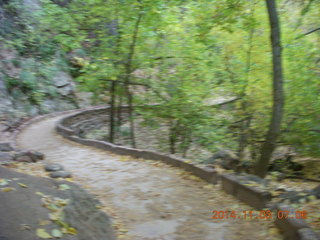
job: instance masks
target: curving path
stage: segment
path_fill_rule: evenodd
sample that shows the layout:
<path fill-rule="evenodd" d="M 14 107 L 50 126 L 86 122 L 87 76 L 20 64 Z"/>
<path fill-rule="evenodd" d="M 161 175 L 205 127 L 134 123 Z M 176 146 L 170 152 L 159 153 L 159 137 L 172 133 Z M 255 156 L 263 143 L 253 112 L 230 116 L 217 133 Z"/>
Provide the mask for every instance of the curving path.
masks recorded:
<path fill-rule="evenodd" d="M 271 221 L 235 219 L 234 218 L 211 220 L 212 210 L 234 210 L 239 214 L 246 210 L 252 210 L 249 206 L 240 203 L 230 196 L 219 190 L 219 186 L 212 186 L 189 175 L 178 169 L 157 162 L 138 160 L 116 155 L 69 141 L 56 134 L 54 128 L 55 123 L 65 115 L 39 121 L 27 127 L 19 134 L 17 143 L 19 148 L 37 150 L 46 154 L 46 161 L 55 162 L 63 164 L 67 170 L 71 171 L 77 182 L 88 187 L 102 202 L 107 203 L 121 220 L 127 230 L 120 229 L 124 234 L 122 239 L 143 240 L 215 240 L 223 239 L 227 240 L 238 239 L 275 239 L 274 235 L 270 234 Z"/>

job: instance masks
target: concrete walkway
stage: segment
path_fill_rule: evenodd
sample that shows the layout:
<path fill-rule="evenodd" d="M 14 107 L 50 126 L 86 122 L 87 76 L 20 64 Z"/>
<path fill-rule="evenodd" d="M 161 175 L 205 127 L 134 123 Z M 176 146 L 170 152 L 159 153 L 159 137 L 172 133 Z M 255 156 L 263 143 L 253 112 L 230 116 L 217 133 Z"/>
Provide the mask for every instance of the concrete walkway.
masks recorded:
<path fill-rule="evenodd" d="M 222 239 L 229 240 L 236 239 L 240 240 L 245 239 L 278 239 L 278 236 L 269 233 L 274 232 L 272 221 L 265 220 L 224 218 L 220 219 L 211 219 L 213 211 L 235 211 L 239 216 L 243 216 L 243 211 L 252 210 L 249 206 L 242 204 L 220 190 L 219 185 L 215 186 L 210 185 L 178 169 L 156 162 L 134 159 L 127 157 L 119 156 L 90 147 L 80 145 L 64 139 L 56 134 L 54 128 L 56 122 L 66 115 L 61 116 L 41 121 L 30 126 L 23 130 L 18 137 L 18 147 L 24 149 L 30 149 L 46 153 L 46 161 L 61 163 L 72 173 L 78 183 L 89 187 L 94 194 L 103 202 L 112 207 L 112 209 L 121 220 L 127 230 L 122 230 L 122 239 L 143 240 L 217 240 Z"/>

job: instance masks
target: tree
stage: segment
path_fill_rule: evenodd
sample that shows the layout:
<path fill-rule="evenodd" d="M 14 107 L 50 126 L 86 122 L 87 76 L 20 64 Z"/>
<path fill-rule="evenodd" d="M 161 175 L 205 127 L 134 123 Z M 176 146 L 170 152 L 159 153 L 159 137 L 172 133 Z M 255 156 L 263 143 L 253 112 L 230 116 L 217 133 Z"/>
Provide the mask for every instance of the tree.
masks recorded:
<path fill-rule="evenodd" d="M 272 154 L 275 148 L 277 139 L 280 133 L 281 123 L 283 112 L 284 101 L 283 82 L 282 55 L 281 57 L 282 51 L 281 44 L 280 25 L 276 5 L 275 0 L 266 0 L 271 31 L 272 56 L 273 66 L 273 105 L 272 116 L 271 120 L 265 141 L 261 148 L 260 157 L 256 167 L 256 174 L 261 177 L 265 177 Z"/>

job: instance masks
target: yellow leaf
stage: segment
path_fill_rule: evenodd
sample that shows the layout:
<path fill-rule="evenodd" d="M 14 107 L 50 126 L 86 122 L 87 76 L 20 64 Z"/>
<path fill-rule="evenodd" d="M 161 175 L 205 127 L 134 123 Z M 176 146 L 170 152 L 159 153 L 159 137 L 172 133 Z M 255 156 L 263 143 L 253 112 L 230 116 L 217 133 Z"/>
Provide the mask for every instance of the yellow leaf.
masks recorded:
<path fill-rule="evenodd" d="M 68 234 L 75 235 L 77 234 L 77 230 L 75 228 L 71 227 L 70 227 L 66 229 Z"/>
<path fill-rule="evenodd" d="M 49 224 L 52 223 L 48 220 L 40 220 L 39 223 L 40 226 L 44 226 Z"/>
<path fill-rule="evenodd" d="M 271 236 L 273 236 L 279 234 L 279 232 L 277 228 L 270 228 L 269 231 L 268 231 Z"/>
<path fill-rule="evenodd" d="M 17 184 L 21 187 L 24 188 L 28 188 L 28 186 L 22 183 L 18 182 Z"/>
<path fill-rule="evenodd" d="M 14 190 L 16 189 L 11 187 L 8 187 L 0 189 L 3 191 L 1 192 L 9 192 Z"/>
<path fill-rule="evenodd" d="M 209 184 L 207 185 L 205 185 L 204 188 L 207 189 L 213 189 L 213 185 Z"/>
<path fill-rule="evenodd" d="M 60 220 L 61 218 L 61 209 L 58 209 L 60 210 L 50 213 L 49 214 L 49 218 L 54 221 Z"/>
<path fill-rule="evenodd" d="M 201 179 L 199 177 L 193 176 L 192 175 L 188 177 L 191 179 L 197 181 L 201 181 Z"/>
<path fill-rule="evenodd" d="M 3 186 L 8 185 L 8 181 L 5 179 L 0 179 L 0 186 Z"/>
<path fill-rule="evenodd" d="M 44 197 L 46 195 L 41 192 L 36 192 L 37 195 Z"/>
<path fill-rule="evenodd" d="M 36 230 L 36 233 L 39 238 L 46 239 L 51 239 L 52 237 L 50 234 L 45 231 L 45 229 L 40 229 L 40 228 Z"/>
<path fill-rule="evenodd" d="M 59 186 L 59 190 L 69 190 L 70 188 L 70 186 L 66 184 L 60 184 Z"/>

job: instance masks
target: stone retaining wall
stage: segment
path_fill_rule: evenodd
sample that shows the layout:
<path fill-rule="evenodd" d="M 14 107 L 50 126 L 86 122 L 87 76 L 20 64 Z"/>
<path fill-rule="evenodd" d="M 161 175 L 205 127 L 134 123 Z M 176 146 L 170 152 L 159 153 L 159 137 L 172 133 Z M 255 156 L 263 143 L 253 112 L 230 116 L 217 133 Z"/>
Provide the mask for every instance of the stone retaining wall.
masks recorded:
<path fill-rule="evenodd" d="M 102 123 L 101 121 L 105 122 L 109 113 L 109 107 L 104 107 L 102 108 L 94 109 L 90 110 L 82 111 L 81 112 L 64 118 L 56 125 L 56 129 L 59 134 L 73 141 L 86 145 L 109 151 L 121 155 L 129 155 L 134 157 L 139 158 L 150 160 L 162 161 L 170 165 L 181 168 L 195 175 L 209 183 L 216 184 L 218 180 L 218 175 L 215 170 L 206 166 L 199 165 L 194 163 L 189 163 L 184 159 L 173 157 L 163 154 L 156 152 L 145 150 L 136 149 L 117 145 L 108 142 L 102 141 L 93 140 L 85 139 L 80 137 L 80 133 L 85 130 L 90 129 L 99 128 Z M 128 107 L 123 107 L 125 113 Z M 94 120 L 90 124 L 90 119 Z M 97 118 L 99 121 L 97 123 Z"/>
<path fill-rule="evenodd" d="M 261 210 L 267 207 L 267 205 L 271 200 L 272 197 L 270 193 L 266 191 L 263 191 L 257 188 L 248 186 L 241 184 L 235 175 L 227 174 L 222 174 L 221 177 L 221 181 L 222 189 L 229 194 L 233 195 L 234 196 L 241 201 L 246 203 L 254 208 L 258 210 Z"/>
<path fill-rule="evenodd" d="M 289 213 L 287 217 L 283 218 L 278 218 L 278 215 L 276 218 L 275 223 L 276 225 L 280 230 L 283 234 L 285 240 L 319 240 L 320 236 L 314 232 L 306 222 L 302 219 L 300 214 L 297 215 L 295 210 L 292 208 L 286 205 L 281 204 L 277 206 L 277 214 L 280 210 L 280 212 L 285 213 Z"/>

